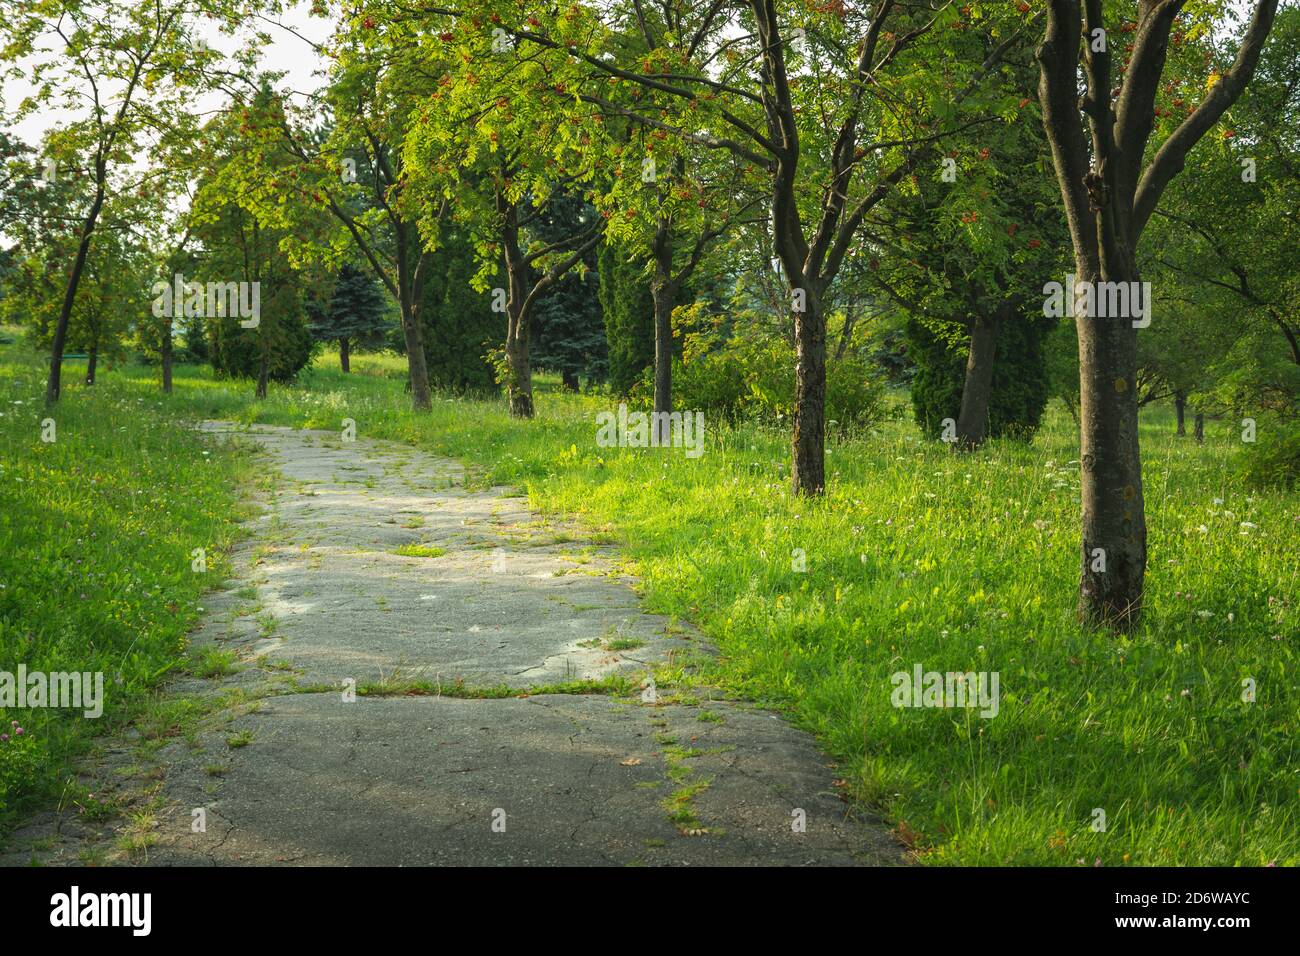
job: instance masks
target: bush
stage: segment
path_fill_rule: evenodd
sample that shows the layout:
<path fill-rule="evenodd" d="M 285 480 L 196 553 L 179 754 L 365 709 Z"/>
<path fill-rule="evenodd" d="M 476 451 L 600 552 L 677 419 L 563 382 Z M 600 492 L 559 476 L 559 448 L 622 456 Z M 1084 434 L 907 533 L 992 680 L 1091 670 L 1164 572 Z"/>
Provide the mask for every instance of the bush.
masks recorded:
<path fill-rule="evenodd" d="M 796 355 L 785 340 L 755 341 L 737 338 L 722 345 L 707 335 L 691 334 L 686 336 L 682 359 L 673 362 L 674 404 L 677 408 L 709 411 L 731 420 L 750 418 L 772 420 L 791 417 L 794 409 Z M 867 362 L 850 355 L 828 365 L 825 417 L 842 425 L 867 424 L 879 419 L 883 403 L 883 386 Z M 637 397 L 652 394 L 652 373 L 647 373 L 636 392 Z"/>
<path fill-rule="evenodd" d="M 1271 416 L 1259 421 L 1257 425 L 1257 442 L 1252 446 L 1247 446 L 1238 459 L 1238 471 L 1247 483 L 1254 487 L 1292 487 L 1300 478 L 1300 423 Z"/>
<path fill-rule="evenodd" d="M 271 381 L 282 382 L 292 381 L 311 358 L 316 344 L 302 314 L 295 309 L 269 317 L 264 312 L 258 329 L 244 329 L 237 318 L 231 317 L 210 320 L 214 332 L 211 352 L 213 368 L 219 374 L 233 378 L 258 378 L 261 360 L 262 336 L 269 336 L 268 376 Z"/>

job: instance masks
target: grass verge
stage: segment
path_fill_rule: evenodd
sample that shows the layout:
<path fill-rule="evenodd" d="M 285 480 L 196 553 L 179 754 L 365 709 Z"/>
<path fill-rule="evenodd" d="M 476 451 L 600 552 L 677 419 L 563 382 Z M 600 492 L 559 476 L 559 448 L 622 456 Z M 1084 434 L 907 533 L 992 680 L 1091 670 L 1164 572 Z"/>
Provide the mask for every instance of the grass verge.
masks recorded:
<path fill-rule="evenodd" d="M 0 827 L 23 807 L 65 786 L 72 762 L 89 747 L 95 734 L 133 718 L 168 671 L 185 664 L 186 633 L 201 615 L 203 592 L 221 580 L 226 569 L 224 556 L 237 533 L 243 487 L 250 476 L 245 458 L 193 431 L 161 395 L 144 393 L 125 376 L 107 375 L 94 389 L 71 387 L 53 411 L 43 405 L 44 366 L 17 345 L 0 346 L 0 602 L 0 724 L 9 739 L 0 740 Z M 103 716 L 87 719 L 84 707 L 24 706 L 37 700 L 15 686 L 20 666 L 30 675 L 72 672 L 90 676 L 86 689 L 103 680 Z"/>

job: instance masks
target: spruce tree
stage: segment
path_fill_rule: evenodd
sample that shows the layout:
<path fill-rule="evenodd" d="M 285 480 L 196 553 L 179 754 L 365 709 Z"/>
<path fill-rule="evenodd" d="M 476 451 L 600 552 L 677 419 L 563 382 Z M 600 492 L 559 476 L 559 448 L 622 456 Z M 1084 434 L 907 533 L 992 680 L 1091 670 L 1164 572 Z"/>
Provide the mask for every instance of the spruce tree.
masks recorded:
<path fill-rule="evenodd" d="M 313 310 L 311 329 L 313 335 L 318 341 L 338 342 L 341 370 L 346 373 L 350 372 L 350 353 L 353 347 L 373 345 L 381 341 L 390 323 L 388 319 L 388 303 L 374 278 L 368 274 L 346 262 L 340 269 L 327 307 L 323 310 Z"/>

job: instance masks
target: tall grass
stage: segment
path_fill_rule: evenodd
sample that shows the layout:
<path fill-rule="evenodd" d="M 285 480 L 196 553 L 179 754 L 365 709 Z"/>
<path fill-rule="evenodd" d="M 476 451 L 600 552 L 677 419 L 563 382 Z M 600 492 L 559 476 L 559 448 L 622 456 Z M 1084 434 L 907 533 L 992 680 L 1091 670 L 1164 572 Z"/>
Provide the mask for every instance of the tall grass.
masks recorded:
<path fill-rule="evenodd" d="M 54 410 L 43 406 L 45 366 L 17 345 L 0 346 L 0 638 L 0 670 L 16 676 L 20 664 L 30 672 L 98 672 L 104 675 L 105 714 L 89 720 L 80 709 L 0 707 L 0 728 L 10 739 L 0 741 L 0 823 L 30 801 L 61 787 L 71 761 L 84 750 L 96 732 L 126 721 L 183 655 L 186 632 L 200 616 L 203 591 L 223 574 L 223 555 L 235 535 L 245 469 L 241 458 L 194 433 L 158 393 L 145 393 L 119 375 L 108 375 L 92 389 L 72 385 Z M 195 547 L 206 550 L 207 573 L 192 571 Z"/>

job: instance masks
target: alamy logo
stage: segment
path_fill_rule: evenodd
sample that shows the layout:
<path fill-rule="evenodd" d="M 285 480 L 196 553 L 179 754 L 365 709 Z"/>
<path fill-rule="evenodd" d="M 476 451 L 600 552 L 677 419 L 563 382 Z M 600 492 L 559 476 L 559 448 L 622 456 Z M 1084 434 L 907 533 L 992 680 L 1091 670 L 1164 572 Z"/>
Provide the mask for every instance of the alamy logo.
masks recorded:
<path fill-rule="evenodd" d="M 95 719 L 103 715 L 103 672 L 28 672 L 25 665 L 20 664 L 16 675 L 7 671 L 0 671 L 0 708 L 63 708 L 82 709 L 86 718 Z"/>
<path fill-rule="evenodd" d="M 704 415 L 702 411 L 690 412 L 628 412 L 627 404 L 619 404 L 617 413 L 606 411 L 597 414 L 596 423 L 598 427 L 596 442 L 599 447 L 663 447 L 686 448 L 685 457 L 698 459 L 703 453 L 704 429 Z"/>
<path fill-rule="evenodd" d="M 260 282 L 209 282 L 205 284 L 198 282 L 186 282 L 182 273 L 176 273 L 172 284 L 160 280 L 152 286 L 150 293 L 154 296 L 152 310 L 155 317 L 171 316 L 175 318 L 188 317 L 218 318 L 227 316 L 241 318 L 240 327 L 248 329 L 257 328 L 260 323 Z"/>
<path fill-rule="evenodd" d="M 50 922 L 52 927 L 130 927 L 136 937 L 148 936 L 151 931 L 151 893 L 93 893 L 81 894 L 78 886 L 73 885 L 69 893 L 59 893 L 52 896 Z"/>
<path fill-rule="evenodd" d="M 1151 284 L 1147 282 L 1076 281 L 1075 274 L 1067 274 L 1065 284 L 1053 281 L 1046 283 L 1043 288 L 1044 298 L 1043 315 L 1052 318 L 1081 316 L 1101 318 L 1118 318 L 1131 319 L 1133 328 L 1145 328 L 1150 325 L 1152 301 Z M 1072 296 L 1066 296 L 1066 289 L 1074 290 Z"/>
<path fill-rule="evenodd" d="M 912 673 L 900 671 L 890 676 L 894 687 L 891 697 L 893 707 L 962 708 L 980 708 L 980 717 L 994 718 L 1000 710 L 999 672 L 953 672 L 923 671 L 922 664 L 916 663 Z"/>

